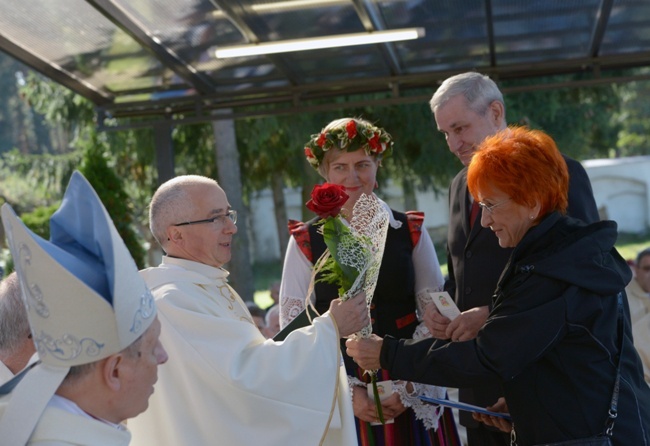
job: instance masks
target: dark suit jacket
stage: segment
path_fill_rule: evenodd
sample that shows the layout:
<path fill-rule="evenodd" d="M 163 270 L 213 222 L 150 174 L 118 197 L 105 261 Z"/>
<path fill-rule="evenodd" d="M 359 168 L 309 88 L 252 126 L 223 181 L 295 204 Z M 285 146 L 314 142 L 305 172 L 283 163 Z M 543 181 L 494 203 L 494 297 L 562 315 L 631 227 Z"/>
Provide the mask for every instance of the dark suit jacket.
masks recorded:
<path fill-rule="evenodd" d="M 471 232 L 469 220 L 471 197 L 467 188 L 466 167 L 452 180 L 449 191 L 450 216 L 448 229 L 447 252 L 449 275 L 444 287 L 455 300 L 461 311 L 481 306 L 491 306 L 493 293 L 513 249 L 500 247 L 497 238 L 489 228 L 480 227 L 481 209 Z M 567 213 L 586 222 L 597 222 L 599 218 L 590 182 L 585 170 L 579 162 L 565 156 L 570 176 L 568 207 Z M 460 400 L 483 407 L 493 404 L 503 394 L 499 383 L 495 381 L 493 386 L 483 386 L 460 390 Z M 460 411 L 461 424 L 467 427 L 477 427 L 478 423 L 472 419 L 469 413 Z"/>

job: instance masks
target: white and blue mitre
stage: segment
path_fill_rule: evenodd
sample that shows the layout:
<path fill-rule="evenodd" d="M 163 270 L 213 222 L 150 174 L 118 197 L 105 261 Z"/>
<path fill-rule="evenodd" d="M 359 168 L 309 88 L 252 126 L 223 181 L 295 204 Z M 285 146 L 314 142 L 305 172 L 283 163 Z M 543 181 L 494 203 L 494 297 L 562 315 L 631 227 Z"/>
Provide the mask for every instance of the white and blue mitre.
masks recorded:
<path fill-rule="evenodd" d="M 44 240 L 26 227 L 7 203 L 1 207 L 2 220 L 20 283 L 30 326 L 40 363 L 28 371 L 17 384 L 9 381 L 10 399 L 0 423 L 0 438 L 13 440 L 6 444 L 25 444 L 47 403 L 69 371 L 70 367 L 95 362 L 125 349 L 143 334 L 155 318 L 156 311 L 153 296 L 138 273 L 138 269 L 105 208 L 93 188 L 79 172 L 74 171 L 60 207 L 50 219 L 50 241 Z"/>

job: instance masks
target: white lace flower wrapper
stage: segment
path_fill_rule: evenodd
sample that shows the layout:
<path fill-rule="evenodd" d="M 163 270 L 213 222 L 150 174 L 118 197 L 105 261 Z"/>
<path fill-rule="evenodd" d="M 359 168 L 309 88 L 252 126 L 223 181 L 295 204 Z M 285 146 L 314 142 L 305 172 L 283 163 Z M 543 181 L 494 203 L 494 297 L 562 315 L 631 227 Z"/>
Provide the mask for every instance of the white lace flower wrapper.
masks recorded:
<path fill-rule="evenodd" d="M 312 293 L 317 274 L 321 273 L 320 281 L 337 284 L 341 300 L 345 301 L 364 291 L 369 310 L 372 301 L 383 257 L 384 249 L 389 223 L 389 212 L 374 195 L 362 194 L 355 204 L 352 217 L 349 222 L 349 227 L 342 222 L 339 208 L 337 216 L 330 215 L 322 216 L 320 230 L 327 248 L 314 266 L 305 305 L 311 304 L 309 297 Z M 365 371 L 370 374 L 374 391 L 375 404 L 379 421 L 384 424 L 383 412 L 377 389 L 377 371 Z M 370 323 L 352 336 L 369 337 L 372 333 L 372 324 Z"/>
<path fill-rule="evenodd" d="M 362 291 L 366 293 L 366 299 L 368 306 L 372 301 L 382 260 L 389 222 L 389 216 L 387 210 L 374 195 L 362 194 L 354 206 L 353 217 L 350 221 L 351 236 L 342 238 L 338 251 L 338 262 L 354 267 L 360 272 L 352 287 L 340 298 L 347 300 Z M 369 325 L 356 334 L 362 337 L 369 337 L 372 332 L 372 326 Z M 357 242 L 351 242 L 345 238 L 354 238 Z"/>

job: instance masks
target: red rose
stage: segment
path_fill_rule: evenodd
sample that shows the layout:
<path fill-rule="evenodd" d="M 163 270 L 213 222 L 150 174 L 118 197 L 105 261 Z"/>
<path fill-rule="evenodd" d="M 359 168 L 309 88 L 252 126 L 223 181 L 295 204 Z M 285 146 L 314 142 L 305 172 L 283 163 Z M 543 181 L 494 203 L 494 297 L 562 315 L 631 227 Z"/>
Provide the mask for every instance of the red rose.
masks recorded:
<path fill-rule="evenodd" d="M 354 120 L 350 120 L 346 125 L 346 129 L 347 135 L 349 139 L 354 139 L 357 134 L 356 122 Z"/>
<path fill-rule="evenodd" d="M 325 143 L 326 139 L 326 135 L 323 133 L 322 132 L 316 142 L 318 146 L 322 148 Z"/>
<path fill-rule="evenodd" d="M 372 138 L 371 137 L 368 141 L 369 146 L 371 147 L 372 151 L 378 154 L 382 152 L 382 146 L 379 138 L 379 134 L 375 133 Z"/>
<path fill-rule="evenodd" d="M 315 185 L 311 194 L 311 198 L 306 204 L 307 208 L 317 214 L 320 218 L 324 219 L 328 217 L 335 217 L 339 214 L 342 207 L 348 199 L 349 197 L 345 192 L 345 188 L 339 185 L 327 183 L 322 184 L 324 185 Z"/>
<path fill-rule="evenodd" d="M 305 147 L 304 150 L 304 151 L 306 158 L 315 158 L 315 157 L 312 151 L 309 147 Z"/>

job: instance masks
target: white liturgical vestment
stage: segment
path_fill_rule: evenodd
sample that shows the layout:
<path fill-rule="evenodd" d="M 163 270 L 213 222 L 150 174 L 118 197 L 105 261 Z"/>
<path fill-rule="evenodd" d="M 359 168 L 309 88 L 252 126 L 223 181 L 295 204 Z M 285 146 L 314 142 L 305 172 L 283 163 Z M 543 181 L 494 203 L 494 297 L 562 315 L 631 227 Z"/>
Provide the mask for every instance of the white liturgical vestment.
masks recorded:
<path fill-rule="evenodd" d="M 131 438 L 130 433 L 125 429 L 118 429 L 101 421 L 84 416 L 71 413 L 55 407 L 46 407 L 26 446 L 128 446 Z M 5 397 L 0 403 L 0 415 L 2 414 L 6 405 Z M 0 444 L 3 444 L 1 438 Z"/>
<path fill-rule="evenodd" d="M 169 361 L 158 369 L 159 379 L 146 411 L 127 423 L 133 437 L 131 446 L 207 446 L 211 445 L 238 446 L 312 446 L 323 445 L 351 446 L 357 444 L 350 396 L 344 369 L 341 365 L 338 332 L 328 313 L 313 320 L 313 325 L 294 331 L 282 342 L 267 340 L 256 327 L 245 304 L 227 283 L 228 271 L 191 261 L 164 256 L 161 266 L 144 270 L 142 274 L 155 297 L 162 328 L 160 339 L 169 356 Z"/>
<path fill-rule="evenodd" d="M 14 377 L 14 375 L 5 364 L 1 361 L 0 362 L 0 385 L 4 384 L 5 383 Z"/>

